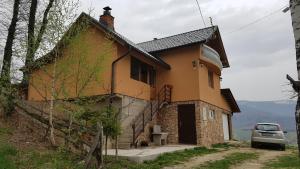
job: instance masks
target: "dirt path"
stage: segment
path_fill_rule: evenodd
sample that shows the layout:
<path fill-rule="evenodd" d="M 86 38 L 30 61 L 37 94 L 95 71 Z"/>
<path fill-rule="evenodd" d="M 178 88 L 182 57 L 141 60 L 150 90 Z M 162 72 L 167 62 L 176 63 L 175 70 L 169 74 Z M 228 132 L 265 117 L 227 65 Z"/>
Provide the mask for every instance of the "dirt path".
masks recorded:
<path fill-rule="evenodd" d="M 230 169 L 259 169 L 263 168 L 264 164 L 269 161 L 278 157 L 281 156 L 286 155 L 291 153 L 288 151 L 269 150 L 257 149 L 248 149 L 252 152 L 257 152 L 259 155 L 258 159 L 254 160 L 247 161 L 244 163 L 240 164 L 236 166 L 234 166 Z"/>
<path fill-rule="evenodd" d="M 233 153 L 238 152 L 256 152 L 259 154 L 259 158 L 256 160 L 246 161 L 246 162 L 236 166 L 234 166 L 230 169 L 258 169 L 262 168 L 264 163 L 279 156 L 288 154 L 291 153 L 287 151 L 269 150 L 256 149 L 246 148 L 236 148 L 234 149 L 230 149 L 226 151 L 222 151 L 217 153 L 210 154 L 198 157 L 195 157 L 188 161 L 184 163 L 175 166 L 167 167 L 163 168 L 166 169 L 191 169 L 205 163 L 209 161 L 214 161 L 223 159 L 226 156 Z"/>
<path fill-rule="evenodd" d="M 215 153 L 202 156 L 198 157 L 195 157 L 188 161 L 182 164 L 181 164 L 174 166 L 166 167 L 163 169 L 189 169 L 200 165 L 206 162 L 211 161 L 220 160 L 224 158 L 224 156 L 228 155 L 232 153 L 239 152 L 244 152 L 244 150 L 242 149 L 229 149 L 231 150 L 227 150 Z M 248 151 L 247 149 L 246 151 Z"/>

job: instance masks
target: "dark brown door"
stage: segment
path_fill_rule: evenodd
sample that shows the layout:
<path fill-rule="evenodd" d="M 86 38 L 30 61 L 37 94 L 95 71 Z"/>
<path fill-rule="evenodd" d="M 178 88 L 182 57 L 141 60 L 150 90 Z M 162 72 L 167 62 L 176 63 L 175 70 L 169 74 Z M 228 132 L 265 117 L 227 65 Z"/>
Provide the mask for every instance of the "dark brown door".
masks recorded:
<path fill-rule="evenodd" d="M 179 139 L 179 143 L 186 144 L 196 144 L 196 135 L 195 116 L 195 105 L 193 104 L 185 104 L 183 105 L 178 105 L 178 125 Z"/>

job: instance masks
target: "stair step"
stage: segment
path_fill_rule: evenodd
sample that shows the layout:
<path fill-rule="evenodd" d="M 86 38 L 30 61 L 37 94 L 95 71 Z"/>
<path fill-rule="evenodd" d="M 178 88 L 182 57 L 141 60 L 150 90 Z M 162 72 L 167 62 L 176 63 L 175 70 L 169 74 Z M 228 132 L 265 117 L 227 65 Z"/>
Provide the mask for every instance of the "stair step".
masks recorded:
<path fill-rule="evenodd" d="M 131 144 L 129 143 L 119 143 L 118 146 L 118 148 L 123 149 L 131 149 Z"/>

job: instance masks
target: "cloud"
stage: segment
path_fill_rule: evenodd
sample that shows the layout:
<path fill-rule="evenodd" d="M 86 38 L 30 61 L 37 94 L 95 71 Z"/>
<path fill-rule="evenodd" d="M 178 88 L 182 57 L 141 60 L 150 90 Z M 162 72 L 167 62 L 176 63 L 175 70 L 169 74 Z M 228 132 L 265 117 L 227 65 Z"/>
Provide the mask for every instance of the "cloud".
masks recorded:
<path fill-rule="evenodd" d="M 252 100 L 265 100 L 288 99 L 287 93 L 283 92 L 283 87 L 286 83 L 285 74 L 288 73 L 296 76 L 294 43 L 290 15 L 279 11 L 259 22 L 240 30 L 238 29 L 241 27 L 271 13 L 288 4 L 288 0 L 199 0 L 207 26 L 209 23 L 208 17 L 213 17 L 213 23 L 219 26 L 230 63 L 232 67 L 223 71 L 223 87 L 231 87 L 237 99 Z M 195 0 L 154 0 L 150 1 L 146 0 L 82 0 L 82 10 L 86 10 L 92 5 L 95 10 L 94 15 L 97 19 L 102 12 L 102 8 L 108 5 L 113 8 L 112 13 L 115 17 L 115 24 L 116 30 L 135 42 L 139 42 L 172 35 L 204 27 Z M 231 34 L 227 33 L 235 32 Z"/>

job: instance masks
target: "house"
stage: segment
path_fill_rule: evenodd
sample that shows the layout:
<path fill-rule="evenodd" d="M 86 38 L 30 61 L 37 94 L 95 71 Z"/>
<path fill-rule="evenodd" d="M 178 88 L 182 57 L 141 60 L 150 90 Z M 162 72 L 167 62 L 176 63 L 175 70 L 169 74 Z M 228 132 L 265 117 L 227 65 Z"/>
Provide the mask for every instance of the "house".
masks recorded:
<path fill-rule="evenodd" d="M 81 71 L 86 71 L 82 77 L 85 78 L 90 72 L 89 67 L 97 61 L 100 53 L 104 53 L 106 59 L 101 58 L 101 82 L 95 80 L 88 84 L 81 93 L 80 97 L 110 96 L 113 100 L 113 104 L 121 109 L 123 131 L 119 143 L 121 148 L 129 148 L 143 140 L 150 142 L 152 138 L 153 125 L 160 125 L 162 131 L 168 133 L 167 144 L 194 144 L 206 146 L 223 142 L 232 138 L 232 129 L 231 118 L 233 114 L 240 111 L 230 89 L 221 89 L 220 82 L 223 68 L 228 68 L 229 64 L 218 27 L 214 26 L 188 32 L 172 36 L 136 44 L 115 31 L 114 24 L 114 18 L 111 14 L 111 9 L 107 6 L 98 21 L 83 12 L 74 24 L 86 21 L 89 25 L 84 31 L 80 32 L 80 38 L 70 40 L 69 45 L 62 45 L 58 44 L 59 54 L 55 56 L 53 52 L 35 61 L 39 66 L 32 65 L 28 90 L 28 101 L 41 102 L 51 98 L 51 85 L 60 86 L 63 80 L 69 95 L 60 94 L 57 98 L 62 99 L 78 97 L 77 82 L 70 71 L 67 78 L 59 78 L 55 80 L 55 85 L 49 73 L 55 71 L 58 75 L 60 67 L 66 67 L 75 72 L 82 66 Z M 75 57 L 83 57 L 85 60 L 83 64 L 66 64 L 71 55 Z"/>

